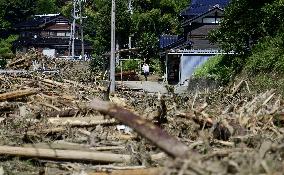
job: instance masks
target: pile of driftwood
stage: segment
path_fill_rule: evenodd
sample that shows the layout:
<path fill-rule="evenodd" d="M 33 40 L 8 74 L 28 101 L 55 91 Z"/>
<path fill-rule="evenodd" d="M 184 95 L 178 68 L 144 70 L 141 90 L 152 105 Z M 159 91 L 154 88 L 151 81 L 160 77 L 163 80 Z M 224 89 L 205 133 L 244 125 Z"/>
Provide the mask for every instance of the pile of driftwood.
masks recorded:
<path fill-rule="evenodd" d="M 55 76 L 34 74 L 36 75 L 8 76 L 0 76 L 0 126 L 0 152 L 1 158 L 0 171 L 15 173 L 25 170 L 27 174 L 87 174 L 94 175 L 117 174 L 141 175 L 172 174 L 273 174 L 283 172 L 284 168 L 282 161 L 283 157 L 284 125 L 284 110 L 282 98 L 272 90 L 262 93 L 254 94 L 250 92 L 248 84 L 242 81 L 229 90 L 222 90 L 209 94 L 198 92 L 191 94 L 178 95 L 174 94 L 147 94 L 139 92 L 119 92 L 109 97 L 105 88 L 96 84 L 79 82 Z M 102 101 L 107 97 L 110 101 Z M 14 159 L 18 156 L 22 159 Z"/>
<path fill-rule="evenodd" d="M 31 49 L 25 54 L 21 53 L 17 54 L 14 59 L 10 60 L 6 66 L 7 70 L 6 69 L 6 74 L 19 73 L 17 74 L 23 73 L 27 73 L 25 74 L 31 73 L 40 72 L 45 74 L 50 73 L 56 74 L 64 79 L 76 81 L 81 82 L 91 82 L 95 81 L 101 77 L 94 74 L 91 70 L 88 62 L 80 61 L 76 61 L 61 59 L 53 58 L 49 58 L 43 55 L 42 53 L 35 49 Z M 5 70 L 3 70 L 2 73 L 5 74 Z"/>

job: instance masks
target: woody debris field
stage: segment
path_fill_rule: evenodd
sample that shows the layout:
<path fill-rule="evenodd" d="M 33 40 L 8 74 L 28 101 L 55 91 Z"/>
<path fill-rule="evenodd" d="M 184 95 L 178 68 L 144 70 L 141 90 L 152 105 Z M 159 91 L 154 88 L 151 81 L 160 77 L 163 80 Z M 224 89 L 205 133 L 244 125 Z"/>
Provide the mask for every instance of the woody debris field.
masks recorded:
<path fill-rule="evenodd" d="M 174 95 L 170 90 L 168 94 L 152 93 L 129 89 L 121 85 L 117 87 L 115 94 L 108 94 L 107 82 L 100 81 L 100 77 L 93 74 L 79 62 L 47 59 L 36 53 L 29 53 L 18 57 L 8 63 L 8 69 L 13 71 L 0 74 L 0 160 L 0 174 L 6 174 L 49 175 L 53 174 L 68 175 L 181 175 L 269 174 L 271 175 L 284 174 L 284 102 L 282 97 L 273 89 L 260 93 L 256 93 L 251 90 L 249 81 L 241 80 L 227 87 L 218 88 L 213 91 L 199 90 Z M 33 69 L 37 64 L 44 65 L 54 71 L 34 71 Z M 22 72 L 17 70 L 27 70 Z"/>

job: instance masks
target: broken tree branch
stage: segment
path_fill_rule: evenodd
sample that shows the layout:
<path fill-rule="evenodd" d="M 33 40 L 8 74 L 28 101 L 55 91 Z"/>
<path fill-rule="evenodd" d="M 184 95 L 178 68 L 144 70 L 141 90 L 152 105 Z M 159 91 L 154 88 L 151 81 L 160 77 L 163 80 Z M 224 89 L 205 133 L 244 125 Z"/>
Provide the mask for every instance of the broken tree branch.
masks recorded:
<path fill-rule="evenodd" d="M 1 94 L 0 95 L 0 101 L 4 101 L 14 99 L 21 98 L 27 96 L 33 95 L 37 93 L 38 93 L 38 89 L 27 89 L 23 90 L 19 90 L 5 93 Z"/>
<path fill-rule="evenodd" d="M 118 170 L 111 172 L 102 172 L 90 173 L 87 175 L 157 175 L 161 174 L 162 170 L 162 168 L 152 168 L 148 169 L 142 169 L 126 170 Z"/>
<path fill-rule="evenodd" d="M 78 114 L 79 113 L 84 114 L 87 112 L 85 111 L 81 111 L 77 109 L 68 109 L 64 110 L 58 111 L 53 111 L 44 113 L 45 116 L 48 117 L 72 117 Z"/>
<path fill-rule="evenodd" d="M 115 118 L 121 122 L 125 124 L 134 129 L 138 133 L 144 137 L 148 139 L 168 154 L 173 157 L 185 157 L 187 154 L 188 150 L 187 146 L 179 141 L 175 138 L 171 136 L 167 133 L 161 129 L 150 122 L 138 116 L 127 110 L 110 103 L 95 99 L 90 103 L 89 107 L 100 112 L 108 115 Z"/>
<path fill-rule="evenodd" d="M 54 125 L 58 126 L 62 126 L 66 125 L 71 126 L 91 126 L 98 125 L 109 124 L 113 124 L 117 123 L 115 119 L 103 119 L 103 117 L 101 116 L 96 116 L 94 117 L 80 117 L 72 118 L 74 117 L 58 118 L 59 117 L 53 118 L 48 118 L 48 122 Z"/>

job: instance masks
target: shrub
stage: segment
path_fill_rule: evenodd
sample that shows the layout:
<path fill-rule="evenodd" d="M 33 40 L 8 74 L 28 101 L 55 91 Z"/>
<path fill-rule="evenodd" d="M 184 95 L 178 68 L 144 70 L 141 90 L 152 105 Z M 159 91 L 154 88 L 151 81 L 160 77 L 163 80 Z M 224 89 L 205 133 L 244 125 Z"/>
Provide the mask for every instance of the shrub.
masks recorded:
<path fill-rule="evenodd" d="M 8 38 L 4 39 L 0 39 L 0 59 L 4 59 L 9 58 L 13 55 L 12 48 L 12 44 L 18 37 L 14 35 L 9 36 Z"/>
<path fill-rule="evenodd" d="M 93 57 L 90 62 L 90 68 L 93 73 L 98 74 L 102 72 L 104 70 L 105 66 L 106 58 L 101 57 L 103 56 L 99 56 L 95 54 L 94 53 Z"/>
<path fill-rule="evenodd" d="M 204 64 L 201 67 L 197 68 L 193 75 L 194 78 L 205 78 L 212 79 L 218 81 L 223 84 L 227 83 L 235 74 L 234 65 L 232 60 L 235 59 L 231 56 L 227 55 L 218 55 L 211 58 Z"/>
<path fill-rule="evenodd" d="M 122 70 L 125 71 L 133 71 L 137 72 L 141 71 L 139 69 L 140 65 L 140 61 L 132 59 L 128 59 L 130 60 L 126 60 L 122 62 Z M 121 71 L 121 67 L 120 65 L 116 67 L 116 72 L 120 72 Z"/>
<path fill-rule="evenodd" d="M 283 53 L 284 49 L 284 40 L 283 42 L 284 37 L 283 32 L 275 37 L 267 37 L 257 44 L 253 50 L 253 54 L 248 59 L 248 61 L 245 68 L 245 72 L 249 75 L 255 75 L 261 73 L 268 73 L 272 72 L 279 73 L 283 73 L 284 71 L 284 57 Z"/>
<path fill-rule="evenodd" d="M 158 59 L 151 59 L 150 66 L 149 64 L 151 72 L 153 72 L 153 74 L 162 75 L 163 75 L 163 64 L 165 64 Z"/>

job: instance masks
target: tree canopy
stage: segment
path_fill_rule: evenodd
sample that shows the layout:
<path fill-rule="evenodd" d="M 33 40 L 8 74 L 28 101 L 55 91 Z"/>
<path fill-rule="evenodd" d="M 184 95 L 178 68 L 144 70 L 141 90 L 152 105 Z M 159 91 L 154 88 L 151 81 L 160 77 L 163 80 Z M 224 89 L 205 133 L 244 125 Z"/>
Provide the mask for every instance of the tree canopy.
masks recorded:
<path fill-rule="evenodd" d="M 158 40 L 160 35 L 164 33 L 171 34 L 177 34 L 180 30 L 178 16 L 179 18 L 179 12 L 189 4 L 189 0 L 132 0 L 132 4 L 129 4 L 129 0 L 116 0 L 116 31 L 117 41 L 120 48 L 126 48 L 128 45 L 128 37 L 132 36 L 132 46 L 139 47 L 140 49 L 140 57 L 143 57 L 147 59 L 159 56 L 158 55 Z M 110 21 L 111 1 L 107 0 L 94 0 L 89 2 L 86 11 L 86 15 L 88 16 L 88 20 L 86 20 L 85 27 L 88 34 L 88 38 L 92 40 L 97 54 L 101 54 L 105 52 L 109 51 L 110 41 Z"/>
<path fill-rule="evenodd" d="M 280 28 L 283 27 L 284 17 L 284 0 L 260 0 L 256 1 L 252 0 L 232 0 L 229 5 L 225 10 L 225 16 L 221 24 L 220 29 L 213 32 L 211 38 L 214 42 L 218 42 L 224 50 L 229 51 L 235 51 L 238 53 L 246 53 L 250 52 L 253 46 L 262 38 L 268 36 L 275 36 Z"/>

